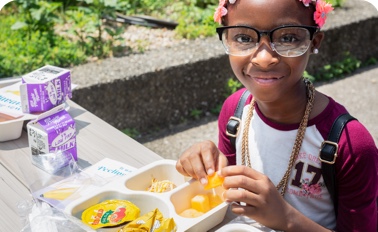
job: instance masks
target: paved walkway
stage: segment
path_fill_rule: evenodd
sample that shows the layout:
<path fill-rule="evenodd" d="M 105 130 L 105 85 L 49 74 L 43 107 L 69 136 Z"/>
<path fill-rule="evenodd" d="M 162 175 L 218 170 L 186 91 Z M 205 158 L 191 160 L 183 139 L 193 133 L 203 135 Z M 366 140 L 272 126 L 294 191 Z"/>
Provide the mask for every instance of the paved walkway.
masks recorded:
<path fill-rule="evenodd" d="M 358 72 L 344 79 L 328 83 L 318 85 L 317 89 L 321 92 L 332 97 L 337 101 L 343 104 L 353 116 L 359 119 L 371 133 L 374 138 L 377 145 L 378 145 L 378 75 L 378 65 L 360 70 Z M 207 140 L 211 140 L 217 143 L 217 123 L 216 118 L 206 118 L 199 122 L 193 127 L 153 141 L 144 143 L 144 145 L 156 153 L 168 159 L 177 159 L 182 152 L 192 144 L 199 141 Z"/>

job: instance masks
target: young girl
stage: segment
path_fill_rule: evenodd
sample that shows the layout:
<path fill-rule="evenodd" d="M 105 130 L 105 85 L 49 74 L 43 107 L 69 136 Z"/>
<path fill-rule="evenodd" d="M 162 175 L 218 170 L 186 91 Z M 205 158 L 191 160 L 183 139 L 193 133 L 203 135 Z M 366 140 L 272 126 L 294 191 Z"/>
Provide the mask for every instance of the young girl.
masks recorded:
<path fill-rule="evenodd" d="M 221 0 L 214 18 L 223 25 L 217 31 L 229 57 L 232 69 L 238 79 L 251 93 L 244 107 L 241 123 L 235 146 L 231 144 L 226 132 L 226 124 L 235 111 L 239 99 L 244 90 L 237 91 L 225 101 L 219 117 L 219 147 L 209 141 L 196 144 L 183 153 L 176 165 L 178 171 L 184 175 L 196 178 L 203 184 L 207 184 L 207 177 L 217 171 L 221 176 L 225 177 L 223 186 L 226 190 L 222 196 L 228 202 L 232 202 L 231 209 L 235 214 L 245 216 L 275 230 L 290 231 L 377 231 L 378 150 L 372 137 L 362 124 L 356 120 L 350 121 L 341 133 L 336 164 L 336 171 L 338 207 L 335 209 L 321 173 L 322 162 L 318 159 L 321 144 L 327 137 L 333 123 L 338 116 L 347 112 L 345 108 L 330 97 L 316 91 L 310 81 L 304 81 L 302 76 L 311 54 L 318 53 L 324 34 L 319 29 L 323 26 L 328 12 L 332 9 L 331 5 L 322 1 L 300 0 Z"/>

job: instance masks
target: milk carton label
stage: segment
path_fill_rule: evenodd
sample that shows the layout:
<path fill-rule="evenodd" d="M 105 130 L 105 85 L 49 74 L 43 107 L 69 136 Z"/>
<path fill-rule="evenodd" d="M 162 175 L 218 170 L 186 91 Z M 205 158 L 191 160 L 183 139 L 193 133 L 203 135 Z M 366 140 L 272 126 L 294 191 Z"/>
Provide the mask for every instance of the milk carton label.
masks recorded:
<path fill-rule="evenodd" d="M 60 104 L 64 102 L 68 98 L 72 98 L 71 79 L 70 74 L 70 70 L 48 65 L 41 68 L 25 75 L 22 78 L 23 83 L 20 87 L 22 109 L 24 113 L 42 112 L 47 111 Z"/>
<path fill-rule="evenodd" d="M 51 115 L 49 111 L 34 121 L 29 122 L 27 126 L 28 130 L 29 145 L 31 150 L 33 164 L 34 164 L 43 169 L 47 167 L 53 167 L 57 169 L 67 165 L 72 156 L 76 161 L 77 159 L 76 132 L 74 119 L 69 114 L 63 107 L 53 108 Z M 51 162 L 55 162 L 55 164 L 46 164 L 46 162 Z M 68 157 L 59 157 L 59 155 L 64 156 Z"/>

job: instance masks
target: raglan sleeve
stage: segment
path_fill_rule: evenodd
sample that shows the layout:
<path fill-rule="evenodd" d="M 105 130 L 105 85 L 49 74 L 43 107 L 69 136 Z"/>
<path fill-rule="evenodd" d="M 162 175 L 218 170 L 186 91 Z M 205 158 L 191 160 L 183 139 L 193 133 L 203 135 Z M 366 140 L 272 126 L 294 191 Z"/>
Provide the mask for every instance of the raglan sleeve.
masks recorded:
<path fill-rule="evenodd" d="M 378 150 L 371 135 L 365 127 L 358 121 L 351 121 L 346 126 L 340 138 L 339 145 L 339 157 L 342 162 L 337 162 L 336 171 L 336 177 L 338 184 L 338 204 L 337 231 L 377 231 L 377 209 L 378 177 Z"/>

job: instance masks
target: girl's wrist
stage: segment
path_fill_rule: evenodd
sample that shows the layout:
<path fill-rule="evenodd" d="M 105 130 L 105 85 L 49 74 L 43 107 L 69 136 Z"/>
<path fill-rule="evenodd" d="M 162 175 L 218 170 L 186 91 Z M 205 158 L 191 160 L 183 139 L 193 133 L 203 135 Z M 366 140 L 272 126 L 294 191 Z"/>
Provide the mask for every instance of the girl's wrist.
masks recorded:
<path fill-rule="evenodd" d="M 294 208 L 290 206 L 287 213 L 286 214 L 286 228 L 285 228 L 281 231 L 295 231 L 295 228 L 299 227 L 297 226 L 299 225 L 295 225 L 301 220 L 300 215 L 301 215 L 299 211 L 298 211 Z"/>
<path fill-rule="evenodd" d="M 288 232 L 300 232 L 304 231 L 313 232 L 311 231 L 318 232 L 325 231 L 329 231 L 331 230 L 327 229 L 313 221 L 309 218 L 296 209 L 294 207 L 290 206 L 286 214 L 286 228 L 282 228 L 283 231 Z"/>

